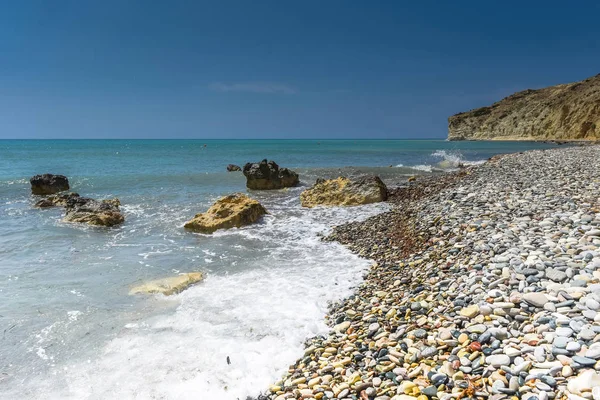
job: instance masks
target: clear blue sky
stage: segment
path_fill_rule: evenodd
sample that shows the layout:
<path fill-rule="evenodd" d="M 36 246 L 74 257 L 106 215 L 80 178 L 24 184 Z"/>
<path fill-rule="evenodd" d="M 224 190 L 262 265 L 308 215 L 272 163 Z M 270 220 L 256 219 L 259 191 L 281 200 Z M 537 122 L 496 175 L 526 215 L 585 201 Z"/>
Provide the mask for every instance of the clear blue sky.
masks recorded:
<path fill-rule="evenodd" d="M 600 1 L 357 1 L 176 1 L 76 0 L 0 1 L 0 138 L 441 138 L 447 135 L 447 116 L 485 105 L 519 90 L 575 81 L 600 73 Z"/>

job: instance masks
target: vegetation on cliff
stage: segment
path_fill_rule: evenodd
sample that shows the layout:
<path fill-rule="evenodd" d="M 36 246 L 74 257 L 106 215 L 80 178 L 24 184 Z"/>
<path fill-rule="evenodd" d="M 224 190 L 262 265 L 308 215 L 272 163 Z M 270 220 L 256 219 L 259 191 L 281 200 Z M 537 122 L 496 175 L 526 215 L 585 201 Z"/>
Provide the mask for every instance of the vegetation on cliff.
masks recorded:
<path fill-rule="evenodd" d="M 558 85 L 536 90 L 530 89 L 513 94 L 489 106 L 457 114 L 449 118 L 449 140 L 596 140 L 600 139 L 600 74 L 579 82 Z"/>

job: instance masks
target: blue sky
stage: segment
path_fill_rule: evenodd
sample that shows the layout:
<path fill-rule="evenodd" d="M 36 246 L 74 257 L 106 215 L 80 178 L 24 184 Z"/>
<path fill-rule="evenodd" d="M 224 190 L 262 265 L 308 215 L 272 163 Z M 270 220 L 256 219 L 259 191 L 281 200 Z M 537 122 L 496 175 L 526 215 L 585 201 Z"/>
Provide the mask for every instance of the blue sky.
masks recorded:
<path fill-rule="evenodd" d="M 9 1 L 1 0 L 0 25 L 0 138 L 444 138 L 447 133 L 447 116 L 486 105 L 519 90 L 580 80 L 600 72 L 600 1 L 508 1 L 498 2 L 472 1 L 231 1 Z"/>

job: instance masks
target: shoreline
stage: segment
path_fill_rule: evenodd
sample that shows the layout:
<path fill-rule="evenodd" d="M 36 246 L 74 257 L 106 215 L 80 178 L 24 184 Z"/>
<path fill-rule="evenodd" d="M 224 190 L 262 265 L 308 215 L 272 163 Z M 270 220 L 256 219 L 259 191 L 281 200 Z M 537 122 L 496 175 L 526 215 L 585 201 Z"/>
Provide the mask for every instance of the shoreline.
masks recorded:
<path fill-rule="evenodd" d="M 282 400 L 286 398 L 408 400 L 472 398 L 500 400 L 513 397 L 537 400 L 566 397 L 597 400 L 600 394 L 582 389 L 600 368 L 600 315 L 595 308 L 600 300 L 600 239 L 595 232 L 600 226 L 598 169 L 600 146 L 578 146 L 503 155 L 478 166 L 470 166 L 458 172 L 429 177 L 392 191 L 393 209 L 361 222 L 337 226 L 326 240 L 337 240 L 359 255 L 376 261 L 351 297 L 332 305 L 326 319 L 331 329 L 326 336 L 307 339 L 304 356 L 288 369 L 288 373 L 257 399 Z M 558 200 L 570 205 L 565 211 Z"/>

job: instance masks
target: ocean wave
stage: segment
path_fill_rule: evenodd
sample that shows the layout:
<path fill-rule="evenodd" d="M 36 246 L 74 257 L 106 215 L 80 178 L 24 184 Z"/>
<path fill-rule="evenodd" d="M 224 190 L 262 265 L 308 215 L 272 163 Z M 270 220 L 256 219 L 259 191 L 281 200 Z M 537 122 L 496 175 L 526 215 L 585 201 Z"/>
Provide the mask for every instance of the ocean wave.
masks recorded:
<path fill-rule="evenodd" d="M 460 151 L 437 150 L 430 154 L 430 158 L 434 160 L 429 164 L 406 165 L 401 163 L 394 167 L 406 169 L 408 173 L 410 170 L 415 171 L 428 173 L 453 171 L 465 166 L 485 164 L 486 160 L 467 160 Z"/>
<path fill-rule="evenodd" d="M 459 151 L 437 150 L 431 154 L 434 157 L 443 159 L 436 165 L 443 169 L 455 169 L 459 168 L 463 166 L 472 165 L 479 165 L 486 162 L 486 160 L 466 160 L 462 153 Z"/>
<path fill-rule="evenodd" d="M 106 344 L 95 359 L 69 363 L 51 374 L 54 380 L 35 384 L 36 389 L 44 387 L 43 398 L 81 399 L 100 398 L 230 399 L 245 398 L 278 379 L 290 364 L 302 354 L 304 339 L 328 331 L 324 319 L 329 303 L 350 295 L 371 262 L 355 255 L 339 244 L 323 242 L 320 235 L 328 233 L 333 224 L 364 219 L 390 208 L 385 203 L 347 208 L 315 208 L 310 210 L 271 201 L 269 208 L 271 213 L 260 224 L 242 228 L 220 231 L 211 236 L 186 235 L 200 239 L 199 246 L 219 243 L 220 247 L 202 249 L 201 253 L 228 267 L 226 273 L 209 273 L 205 281 L 171 298 L 158 295 L 147 299 L 148 303 L 181 301 L 176 311 L 127 324 L 118 336 Z M 57 386 L 57 380 L 63 381 L 64 389 Z M 142 259 L 149 253 L 139 253 Z M 30 398 L 37 398 L 37 391 Z"/>

